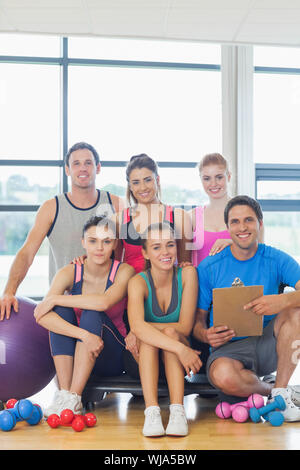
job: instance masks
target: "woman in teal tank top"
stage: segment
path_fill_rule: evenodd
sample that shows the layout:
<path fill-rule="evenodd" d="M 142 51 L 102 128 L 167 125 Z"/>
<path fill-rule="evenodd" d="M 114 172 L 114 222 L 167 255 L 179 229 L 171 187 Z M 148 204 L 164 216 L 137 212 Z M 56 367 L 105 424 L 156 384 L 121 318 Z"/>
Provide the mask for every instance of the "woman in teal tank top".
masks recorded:
<path fill-rule="evenodd" d="M 176 242 L 174 234 L 169 224 L 160 223 L 149 226 L 146 233 L 142 238 L 143 242 L 142 253 L 148 265 L 146 271 L 138 274 L 130 280 L 128 288 L 128 315 L 131 331 L 137 337 L 138 347 L 138 354 L 137 358 L 145 403 L 145 421 L 143 431 L 144 436 L 161 436 L 165 434 L 170 435 L 185 436 L 188 432 L 187 422 L 183 406 L 184 390 L 184 376 L 190 372 L 197 373 L 202 365 L 198 352 L 190 348 L 187 338 L 191 332 L 194 322 L 198 290 L 198 283 L 196 271 L 192 265 L 183 268 L 175 267 L 177 256 Z M 163 362 L 170 395 L 170 418 L 165 432 L 161 419 L 160 410 L 158 404 L 158 395 L 159 361 L 160 355 Z"/>

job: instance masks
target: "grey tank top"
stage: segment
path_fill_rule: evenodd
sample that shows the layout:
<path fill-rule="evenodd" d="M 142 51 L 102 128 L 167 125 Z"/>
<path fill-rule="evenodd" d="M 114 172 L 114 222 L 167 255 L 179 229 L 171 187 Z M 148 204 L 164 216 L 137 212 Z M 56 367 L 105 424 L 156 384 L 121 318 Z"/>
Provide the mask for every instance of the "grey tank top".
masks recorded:
<path fill-rule="evenodd" d="M 47 235 L 49 242 L 49 284 L 58 270 L 62 267 L 68 264 L 75 258 L 84 254 L 84 250 L 81 243 L 82 235 L 82 230 L 85 223 L 89 218 L 96 215 L 109 217 L 115 212 L 112 204 L 110 194 L 106 191 L 98 190 L 98 197 L 96 203 L 91 207 L 84 209 L 76 207 L 69 199 L 66 193 L 61 194 L 55 197 L 56 201 L 56 215 Z"/>

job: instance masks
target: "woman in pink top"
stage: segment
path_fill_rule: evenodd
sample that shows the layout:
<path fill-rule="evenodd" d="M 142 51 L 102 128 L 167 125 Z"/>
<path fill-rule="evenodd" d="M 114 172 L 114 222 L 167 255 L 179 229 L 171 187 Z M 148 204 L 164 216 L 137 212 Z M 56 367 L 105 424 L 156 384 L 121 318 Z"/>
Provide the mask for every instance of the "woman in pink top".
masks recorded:
<path fill-rule="evenodd" d="M 227 161 L 221 154 L 215 153 L 204 156 L 199 165 L 199 172 L 203 188 L 209 199 L 209 204 L 203 207 L 199 206 L 192 210 L 192 215 L 194 239 L 194 249 L 192 252 L 192 261 L 194 266 L 197 266 L 205 257 L 213 255 L 221 251 L 232 242 L 224 221 L 224 210 L 226 205 L 230 198 L 228 191 L 228 187 L 231 177 Z"/>
<path fill-rule="evenodd" d="M 229 191 L 229 185 L 231 178 L 227 160 L 220 153 L 212 153 L 204 156 L 200 162 L 198 167 L 203 188 L 209 199 L 209 204 L 203 207 L 199 206 L 192 210 L 193 235 L 194 249 L 192 252 L 192 262 L 194 266 L 198 266 L 201 261 L 208 256 L 212 256 L 218 253 L 232 243 L 230 236 L 224 221 L 224 210 L 230 198 Z"/>

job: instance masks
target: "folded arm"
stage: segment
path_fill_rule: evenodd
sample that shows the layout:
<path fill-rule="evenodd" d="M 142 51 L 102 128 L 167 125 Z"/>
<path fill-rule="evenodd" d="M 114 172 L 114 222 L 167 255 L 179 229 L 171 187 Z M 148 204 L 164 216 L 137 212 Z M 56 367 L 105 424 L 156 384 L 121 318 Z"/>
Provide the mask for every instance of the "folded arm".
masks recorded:
<path fill-rule="evenodd" d="M 42 315 L 48 312 L 56 305 L 67 307 L 101 311 L 105 311 L 107 310 L 120 301 L 126 296 L 128 283 L 129 279 L 136 273 L 132 267 L 124 263 L 119 268 L 114 282 L 103 294 L 67 295 L 57 294 L 55 288 L 50 289 L 49 292 L 44 300 L 39 306 L 39 314 Z"/>

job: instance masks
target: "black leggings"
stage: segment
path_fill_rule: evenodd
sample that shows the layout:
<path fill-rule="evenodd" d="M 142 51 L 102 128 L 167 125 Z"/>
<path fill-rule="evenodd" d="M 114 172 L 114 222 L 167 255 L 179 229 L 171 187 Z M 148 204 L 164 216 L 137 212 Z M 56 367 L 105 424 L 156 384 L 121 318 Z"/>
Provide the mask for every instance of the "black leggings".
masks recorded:
<path fill-rule="evenodd" d="M 80 320 L 80 328 L 84 329 L 102 338 L 105 346 L 97 358 L 92 373 L 93 375 L 105 377 L 120 375 L 124 371 L 123 360 L 123 354 L 125 347 L 124 339 L 123 337 L 105 312 L 101 312 L 92 310 L 83 310 Z M 50 333 L 50 343 L 53 356 L 62 355 L 74 356 L 77 340 L 78 339 L 51 332 Z M 78 326 L 77 319 L 73 308 L 67 307 L 56 306 L 53 310 L 62 318 L 73 325 Z"/>

